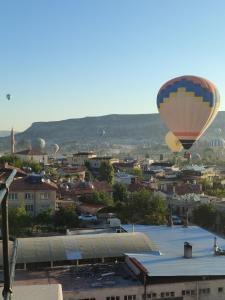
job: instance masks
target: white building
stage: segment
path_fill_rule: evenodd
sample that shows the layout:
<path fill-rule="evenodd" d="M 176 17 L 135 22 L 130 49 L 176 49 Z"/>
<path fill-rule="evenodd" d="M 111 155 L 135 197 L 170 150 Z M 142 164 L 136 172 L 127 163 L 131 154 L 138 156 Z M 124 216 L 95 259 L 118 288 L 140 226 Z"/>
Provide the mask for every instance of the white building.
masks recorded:
<path fill-rule="evenodd" d="M 39 151 L 30 149 L 28 149 L 15 153 L 14 155 L 24 161 L 32 161 L 37 163 L 41 163 L 45 165 L 48 164 L 48 155 Z"/>

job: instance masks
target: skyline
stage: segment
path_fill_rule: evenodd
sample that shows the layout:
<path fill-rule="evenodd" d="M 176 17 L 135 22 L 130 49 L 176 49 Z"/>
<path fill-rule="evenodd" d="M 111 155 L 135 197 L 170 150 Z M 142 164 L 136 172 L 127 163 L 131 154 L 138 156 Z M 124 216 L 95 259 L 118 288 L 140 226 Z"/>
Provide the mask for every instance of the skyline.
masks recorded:
<path fill-rule="evenodd" d="M 23 131 L 34 122 L 43 121 L 53 121 L 90 116 L 113 114 L 157 113 L 156 96 L 161 85 L 166 81 L 177 76 L 190 74 L 204 77 L 212 81 L 218 87 L 221 97 L 221 110 L 225 110 L 223 99 L 225 92 L 223 85 L 225 61 L 225 37 L 221 32 L 225 25 L 223 14 L 225 10 L 225 3 L 221 0 L 215 2 L 199 0 L 197 3 L 193 0 L 187 3 L 180 1 L 133 1 L 129 0 L 102 1 L 80 0 L 67 2 L 48 0 L 33 1 L 23 0 L 16 3 L 0 3 L 0 32 L 3 42 L 0 51 L 0 79 L 1 83 L 0 96 L 2 115 L 0 125 L 0 130 L 9 130 L 12 126 L 17 131 Z M 12 94 L 12 100 L 8 101 L 4 98 L 7 93 Z"/>

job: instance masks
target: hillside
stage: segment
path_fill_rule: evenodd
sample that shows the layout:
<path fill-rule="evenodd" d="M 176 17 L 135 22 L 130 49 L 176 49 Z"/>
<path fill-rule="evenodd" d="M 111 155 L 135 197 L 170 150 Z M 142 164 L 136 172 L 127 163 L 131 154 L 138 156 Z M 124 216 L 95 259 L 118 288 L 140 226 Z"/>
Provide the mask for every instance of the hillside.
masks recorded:
<path fill-rule="evenodd" d="M 57 143 L 62 146 L 71 145 L 86 145 L 103 144 L 105 143 L 127 145 L 138 144 L 144 144 L 161 143 L 164 141 L 164 137 L 168 130 L 164 125 L 158 114 L 139 114 L 135 115 L 109 115 L 97 117 L 89 117 L 59 121 L 47 122 L 34 122 L 28 129 L 21 133 L 16 134 L 16 139 L 19 145 L 21 141 L 31 141 L 39 137 L 44 138 L 48 144 Z M 222 128 L 221 138 L 225 136 L 225 112 L 219 112 L 214 122 L 208 130 L 204 138 L 210 139 L 215 136 L 216 128 Z M 0 138 L 0 149 L 9 149 L 9 138 Z"/>

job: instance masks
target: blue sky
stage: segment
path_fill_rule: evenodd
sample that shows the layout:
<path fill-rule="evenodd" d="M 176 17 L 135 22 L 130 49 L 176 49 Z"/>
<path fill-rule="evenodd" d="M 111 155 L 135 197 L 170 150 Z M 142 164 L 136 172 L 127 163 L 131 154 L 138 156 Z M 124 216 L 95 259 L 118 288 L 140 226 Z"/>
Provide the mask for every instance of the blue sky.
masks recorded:
<path fill-rule="evenodd" d="M 221 95 L 221 110 L 225 110 L 223 98 L 225 94 L 225 0 L 219 0 L 98 0 L 10 0 L 0 2 L 0 102 L 1 106 L 0 130 L 9 129 L 12 125 L 17 130 L 25 130 L 32 122 L 56 120 L 115 113 L 124 114 L 157 112 L 156 97 L 159 88 L 165 81 L 180 75 L 198 75 L 209 79 L 217 85 Z M 7 92 L 13 96 L 11 102 L 5 99 Z"/>

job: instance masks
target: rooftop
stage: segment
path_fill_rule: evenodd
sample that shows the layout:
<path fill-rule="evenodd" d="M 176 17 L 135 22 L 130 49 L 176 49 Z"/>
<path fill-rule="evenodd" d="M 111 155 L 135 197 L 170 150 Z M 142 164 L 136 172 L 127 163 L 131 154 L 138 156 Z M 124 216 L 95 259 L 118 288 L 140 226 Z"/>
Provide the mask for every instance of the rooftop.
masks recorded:
<path fill-rule="evenodd" d="M 166 226 L 152 226 L 136 225 L 134 231 L 144 233 L 155 243 L 162 255 L 144 254 L 128 254 L 129 256 L 138 260 L 148 271 L 150 276 L 209 276 L 224 275 L 225 256 L 215 256 L 213 249 L 215 235 L 197 226 L 190 226 L 186 228 L 179 226 L 168 227 Z M 192 253 L 193 257 L 189 259 L 183 258 L 184 250 L 184 241 L 189 243 L 193 246 Z M 221 238 L 217 235 L 217 243 L 220 248 L 225 249 L 225 239 Z M 132 225 L 126 225 L 122 227 L 128 231 L 132 231 Z"/>
<path fill-rule="evenodd" d="M 141 253 L 148 253 L 154 249 L 155 249 L 155 245 L 148 238 L 144 233 L 104 233 L 100 234 L 74 235 L 57 236 L 26 238 L 18 238 L 17 263 L 34 263 L 45 262 L 68 261 L 73 260 L 115 257 L 123 256 L 124 252 Z M 0 265 L 2 265 L 2 247 L 0 247 Z M 10 242 L 10 251 L 12 246 Z"/>
<path fill-rule="evenodd" d="M 72 267 L 59 268 L 49 270 L 32 272 L 28 271 L 17 271 L 15 279 L 14 286 L 22 285 L 49 284 L 61 284 L 62 286 L 63 292 L 70 291 L 87 290 L 93 288 L 106 288 L 120 286 L 133 286 L 135 281 L 135 285 L 140 285 L 140 283 L 132 273 L 130 272 L 125 263 L 121 263 L 117 263 L 97 264 L 87 265 Z"/>
<path fill-rule="evenodd" d="M 34 155 L 41 156 L 46 155 L 46 153 L 43 153 L 37 150 L 33 149 L 28 149 L 26 150 L 25 150 L 15 153 L 15 155 L 32 155 L 30 156 Z"/>
<path fill-rule="evenodd" d="M 27 177 L 14 180 L 10 187 L 10 192 L 24 191 L 27 190 L 51 190 L 56 191 L 58 188 L 56 184 L 52 182 L 48 179 L 47 180 L 40 175 L 36 175 L 32 174 L 34 175 L 28 175 Z"/>

